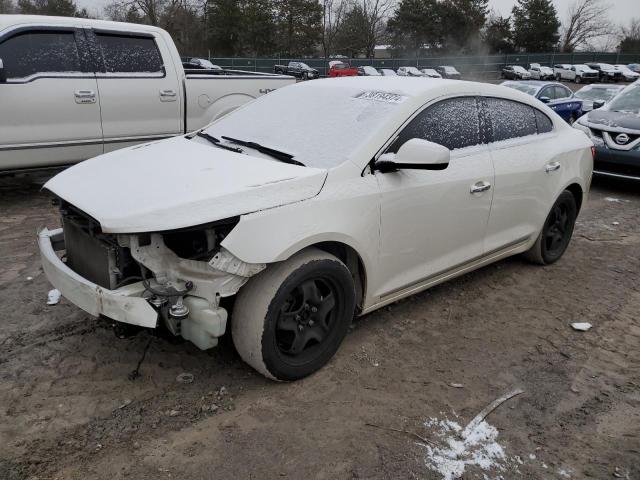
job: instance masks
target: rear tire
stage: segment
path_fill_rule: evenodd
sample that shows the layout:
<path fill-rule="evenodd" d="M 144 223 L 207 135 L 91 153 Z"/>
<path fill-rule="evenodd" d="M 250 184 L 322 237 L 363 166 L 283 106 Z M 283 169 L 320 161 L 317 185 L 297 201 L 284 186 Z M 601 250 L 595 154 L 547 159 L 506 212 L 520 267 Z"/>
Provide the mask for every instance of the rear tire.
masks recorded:
<path fill-rule="evenodd" d="M 582 82 L 581 77 L 577 76 L 576 75 L 575 82 L 576 84 L 580 84 Z"/>
<path fill-rule="evenodd" d="M 252 278 L 240 291 L 236 299 L 232 319 L 232 337 L 237 350 L 243 360 L 263 375 L 274 380 L 291 381 L 306 377 L 324 366 L 335 354 L 346 334 L 354 314 L 356 298 L 354 284 L 350 271 L 339 259 L 319 249 L 311 248 L 296 254 L 286 261 L 271 265 L 264 271 Z"/>
<path fill-rule="evenodd" d="M 577 207 L 575 199 L 572 193 L 567 190 L 563 191 L 554 204 L 536 241 L 529 251 L 524 253 L 524 257 L 531 262 L 542 265 L 549 265 L 559 260 L 566 250 L 571 239 L 577 215 Z"/>

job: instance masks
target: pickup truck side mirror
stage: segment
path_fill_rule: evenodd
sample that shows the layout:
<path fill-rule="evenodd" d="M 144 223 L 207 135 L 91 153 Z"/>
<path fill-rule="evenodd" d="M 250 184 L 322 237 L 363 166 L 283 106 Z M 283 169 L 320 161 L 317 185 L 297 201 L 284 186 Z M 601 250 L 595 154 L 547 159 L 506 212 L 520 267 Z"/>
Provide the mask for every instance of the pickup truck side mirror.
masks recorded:
<path fill-rule="evenodd" d="M 547 104 L 552 100 L 549 97 L 545 96 L 539 98 L 540 101 L 546 104 Z"/>
<path fill-rule="evenodd" d="M 0 83 L 6 83 L 7 80 L 6 71 L 5 71 L 2 59 L 0 59 Z"/>
<path fill-rule="evenodd" d="M 604 106 L 605 104 L 605 102 L 601 100 L 597 100 L 593 102 L 593 109 L 598 109 Z"/>
<path fill-rule="evenodd" d="M 397 153 L 389 153 L 381 155 L 374 165 L 374 169 L 383 173 L 396 171 L 402 169 L 435 170 L 442 170 L 448 167 L 450 159 L 450 151 L 444 146 L 418 138 L 413 138 L 404 143 L 400 148 Z"/>

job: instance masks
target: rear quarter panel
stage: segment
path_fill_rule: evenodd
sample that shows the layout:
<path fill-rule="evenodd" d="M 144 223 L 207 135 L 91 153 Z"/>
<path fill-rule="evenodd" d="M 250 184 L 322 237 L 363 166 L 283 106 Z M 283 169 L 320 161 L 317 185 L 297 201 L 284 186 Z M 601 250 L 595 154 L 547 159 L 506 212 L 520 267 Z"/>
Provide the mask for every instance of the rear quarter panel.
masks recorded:
<path fill-rule="evenodd" d="M 256 98 L 269 92 L 295 83 L 295 78 L 286 76 L 240 75 L 217 76 L 201 75 L 187 75 L 185 82 L 187 121 L 186 131 L 191 131 L 201 128 L 238 107 Z"/>

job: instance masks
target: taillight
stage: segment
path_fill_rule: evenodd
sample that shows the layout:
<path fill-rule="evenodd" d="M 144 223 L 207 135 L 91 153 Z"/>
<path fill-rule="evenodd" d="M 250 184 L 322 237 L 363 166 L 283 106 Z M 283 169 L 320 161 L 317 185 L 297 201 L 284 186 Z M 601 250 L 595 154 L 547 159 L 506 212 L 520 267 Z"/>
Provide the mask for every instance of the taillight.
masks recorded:
<path fill-rule="evenodd" d="M 596 154 L 596 150 L 595 146 L 591 146 L 592 159 L 595 159 Z"/>

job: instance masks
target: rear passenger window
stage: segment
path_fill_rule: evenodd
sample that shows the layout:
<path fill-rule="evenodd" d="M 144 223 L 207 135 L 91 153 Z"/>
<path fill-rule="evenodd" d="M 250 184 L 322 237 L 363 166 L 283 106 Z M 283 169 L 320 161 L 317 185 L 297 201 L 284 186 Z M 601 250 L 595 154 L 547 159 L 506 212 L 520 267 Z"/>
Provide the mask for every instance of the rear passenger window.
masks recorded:
<path fill-rule="evenodd" d="M 452 150 L 480 144 L 480 124 L 476 97 L 461 97 L 442 101 L 428 108 L 417 116 L 403 129 L 398 138 L 387 151 L 395 154 L 403 143 L 413 138 L 421 138 L 444 146 Z"/>
<path fill-rule="evenodd" d="M 18 79 L 41 73 L 56 73 L 81 72 L 79 55 L 73 31 L 29 31 L 20 33 L 8 39 L 0 44 L 0 58 L 3 62 L 5 71 L 8 79 Z"/>
<path fill-rule="evenodd" d="M 535 114 L 538 134 L 547 133 L 553 131 L 553 124 L 551 120 L 543 113 L 535 109 Z"/>
<path fill-rule="evenodd" d="M 572 93 L 570 90 L 562 86 L 555 86 L 555 98 L 557 99 L 561 99 L 570 97 Z"/>
<path fill-rule="evenodd" d="M 149 37 L 142 37 L 97 33 L 96 36 L 101 49 L 105 67 L 107 73 L 132 73 L 163 74 L 163 69 L 162 58 L 153 38 Z"/>
<path fill-rule="evenodd" d="M 492 130 L 492 141 L 501 141 L 514 138 L 518 138 L 536 134 L 537 130 L 535 111 L 533 107 L 517 102 L 509 100 L 497 98 L 486 98 L 487 114 Z"/>

